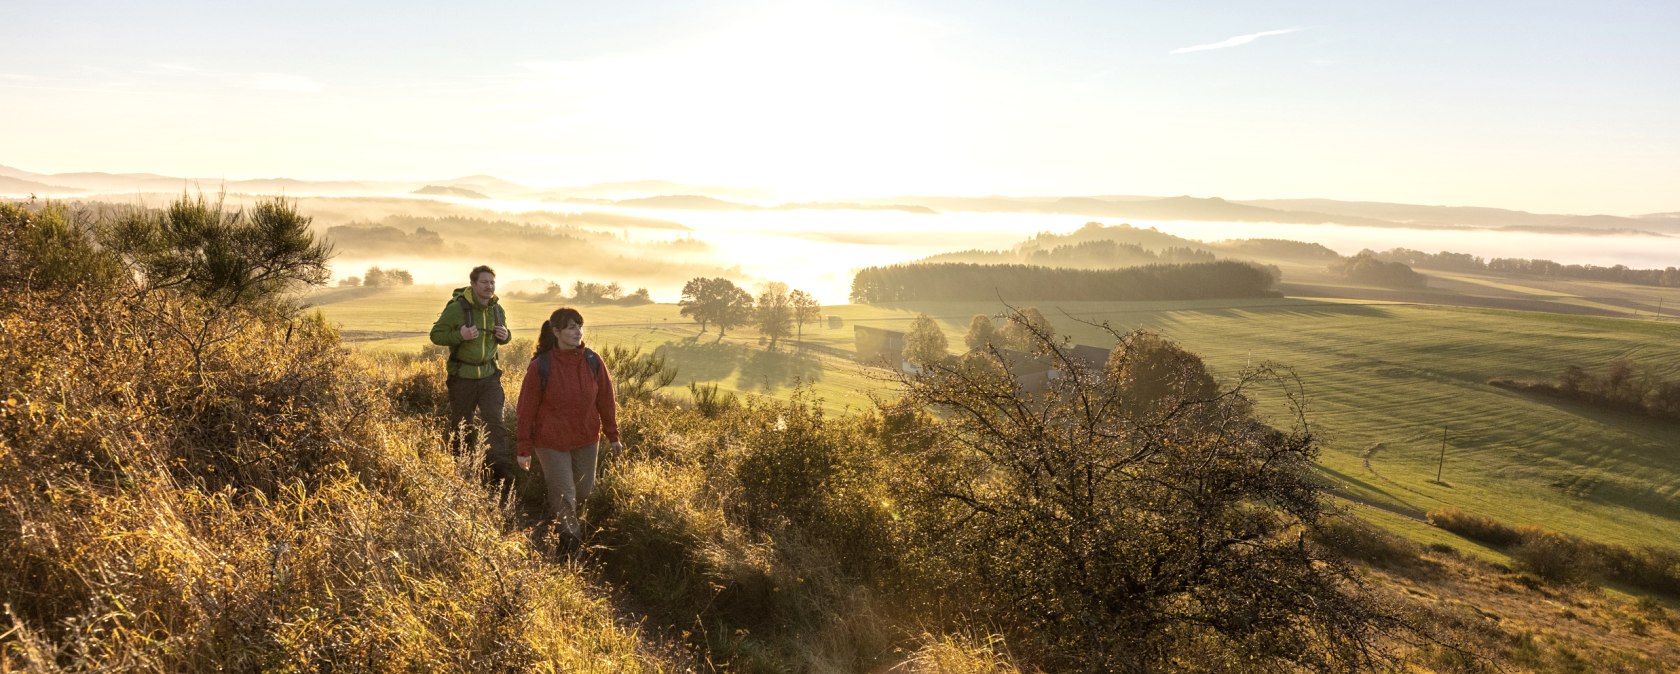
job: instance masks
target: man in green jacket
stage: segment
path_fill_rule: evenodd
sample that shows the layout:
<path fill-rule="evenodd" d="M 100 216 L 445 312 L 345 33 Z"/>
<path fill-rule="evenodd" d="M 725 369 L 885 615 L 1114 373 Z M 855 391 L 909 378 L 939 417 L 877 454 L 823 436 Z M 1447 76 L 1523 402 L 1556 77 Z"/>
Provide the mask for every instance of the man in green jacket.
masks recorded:
<path fill-rule="evenodd" d="M 509 343 L 511 337 L 502 308 L 495 293 L 495 272 L 489 266 L 481 265 L 470 271 L 471 286 L 456 289 L 430 331 L 431 343 L 450 348 L 447 370 L 447 388 L 450 401 L 450 447 L 458 454 L 476 442 L 476 430 L 468 423 L 475 409 L 490 433 L 487 461 L 488 477 L 501 490 L 511 484 L 515 475 L 514 450 L 503 417 L 505 398 L 497 362 L 497 346 Z M 463 435 L 462 424 L 468 424 Z"/>

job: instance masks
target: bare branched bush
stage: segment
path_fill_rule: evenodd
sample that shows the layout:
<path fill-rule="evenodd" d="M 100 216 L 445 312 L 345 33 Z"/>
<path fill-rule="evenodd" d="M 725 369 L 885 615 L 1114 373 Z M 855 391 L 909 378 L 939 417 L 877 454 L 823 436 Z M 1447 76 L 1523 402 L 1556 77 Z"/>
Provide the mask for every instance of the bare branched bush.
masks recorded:
<path fill-rule="evenodd" d="M 1117 349 L 1109 373 L 1151 373 L 1147 387 L 1138 376 L 1105 376 L 1070 358 L 1053 335 L 1018 313 L 1011 323 L 1059 373 L 1041 394 L 1022 387 L 1004 353 L 992 348 L 979 361 L 938 366 L 902 379 L 909 398 L 944 415 L 916 458 L 917 478 L 901 484 L 922 562 L 984 618 L 1006 627 L 1011 641 L 1037 663 L 1056 671 L 1131 671 L 1167 667 L 1185 652 L 1197 653 L 1198 666 L 1286 668 L 1338 671 L 1388 666 L 1382 641 L 1415 633 L 1411 626 L 1368 594 L 1344 563 L 1318 555 L 1305 540 L 1326 515 L 1311 467 L 1318 448 L 1300 410 L 1300 387 L 1287 373 L 1266 367 L 1245 370 L 1223 388 L 1206 386 L 1212 379 L 1175 348 Z M 1287 397 L 1295 414 L 1291 430 L 1277 430 L 1255 418 L 1248 395 L 1265 386 Z M 1161 344 L 1158 339 L 1109 331 L 1122 345 Z M 1162 363 L 1134 362 L 1147 356 L 1172 356 Z"/>

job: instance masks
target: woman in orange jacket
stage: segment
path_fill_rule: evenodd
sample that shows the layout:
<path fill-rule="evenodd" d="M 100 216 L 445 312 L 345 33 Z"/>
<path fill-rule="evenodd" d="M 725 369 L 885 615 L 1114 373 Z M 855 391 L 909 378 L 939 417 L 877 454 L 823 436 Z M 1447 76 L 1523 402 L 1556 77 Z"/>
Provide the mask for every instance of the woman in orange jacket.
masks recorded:
<path fill-rule="evenodd" d="M 547 488 L 547 502 L 550 516 L 562 524 L 567 546 L 574 546 L 580 541 L 579 504 L 586 501 L 594 486 L 599 443 L 604 432 L 614 453 L 623 450 L 616 419 L 616 403 L 611 378 L 598 355 L 583 345 L 581 312 L 566 306 L 555 310 L 543 325 L 536 352 L 526 372 L 518 400 L 517 443 L 518 463 L 528 471 L 533 453 L 540 462 Z"/>

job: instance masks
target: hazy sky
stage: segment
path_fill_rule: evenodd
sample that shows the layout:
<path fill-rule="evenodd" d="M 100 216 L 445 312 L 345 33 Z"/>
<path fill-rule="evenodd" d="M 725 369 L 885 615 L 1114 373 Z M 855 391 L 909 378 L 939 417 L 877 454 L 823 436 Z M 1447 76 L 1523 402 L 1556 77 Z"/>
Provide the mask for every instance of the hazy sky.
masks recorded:
<path fill-rule="evenodd" d="M 1184 194 L 1242 199 L 1311 197 L 1514 208 L 1542 212 L 1636 214 L 1680 209 L 1680 1 L 1424 1 L 893 2 L 313 2 L 268 3 L 5 0 L 0 56 L 0 164 L 42 173 L 93 170 L 231 179 L 264 177 L 441 179 L 482 172 L 543 187 L 646 178 L 781 189 L 801 198 L 922 194 Z"/>

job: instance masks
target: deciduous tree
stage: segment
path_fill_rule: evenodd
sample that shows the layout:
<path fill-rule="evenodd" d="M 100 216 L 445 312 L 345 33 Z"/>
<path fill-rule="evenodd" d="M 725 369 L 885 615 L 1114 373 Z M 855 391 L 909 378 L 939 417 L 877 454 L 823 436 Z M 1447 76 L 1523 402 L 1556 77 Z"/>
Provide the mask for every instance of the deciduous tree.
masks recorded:
<path fill-rule="evenodd" d="M 790 335 L 793 331 L 795 312 L 787 285 L 779 282 L 772 282 L 767 284 L 758 299 L 755 317 L 757 326 L 762 334 L 769 338 L 769 348 L 773 350 L 778 340 Z"/>
<path fill-rule="evenodd" d="M 794 318 L 796 325 L 796 337 L 802 341 L 802 326 L 808 322 L 816 322 L 821 320 L 821 306 L 814 297 L 802 290 L 793 290 L 790 294 L 790 301 L 794 309 Z"/>
<path fill-rule="evenodd" d="M 971 319 L 968 331 L 965 337 L 965 345 L 971 350 L 977 350 L 984 349 L 996 342 L 998 331 L 996 325 L 990 316 L 983 314 L 975 314 Z"/>
<path fill-rule="evenodd" d="M 739 316 L 743 302 L 741 298 L 745 297 L 744 303 L 750 313 L 751 297 L 729 280 L 721 277 L 712 278 L 696 277 L 685 284 L 679 304 L 681 315 L 689 317 L 699 323 L 703 334 L 710 323 L 720 323 L 720 317 L 729 319 L 726 327 L 743 324 L 746 319 Z"/>
<path fill-rule="evenodd" d="M 1037 307 L 1027 307 L 1013 313 L 998 334 L 1003 346 L 1017 351 L 1032 352 L 1042 341 L 1041 335 L 1054 335 L 1054 327 Z"/>
<path fill-rule="evenodd" d="M 936 322 L 925 313 L 921 313 L 913 322 L 905 338 L 903 353 L 905 360 L 919 367 L 925 368 L 943 361 L 948 355 L 948 340 Z"/>

